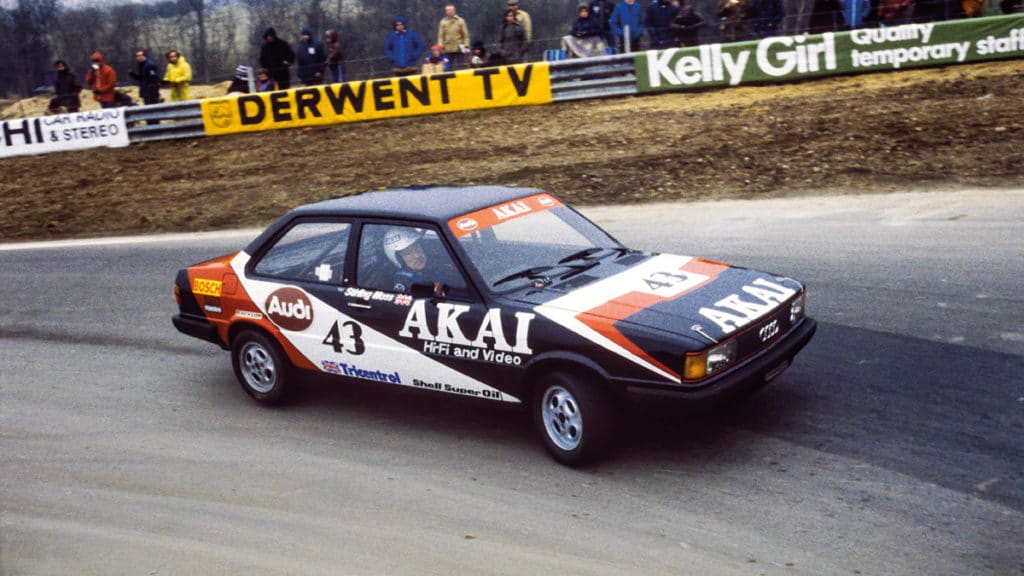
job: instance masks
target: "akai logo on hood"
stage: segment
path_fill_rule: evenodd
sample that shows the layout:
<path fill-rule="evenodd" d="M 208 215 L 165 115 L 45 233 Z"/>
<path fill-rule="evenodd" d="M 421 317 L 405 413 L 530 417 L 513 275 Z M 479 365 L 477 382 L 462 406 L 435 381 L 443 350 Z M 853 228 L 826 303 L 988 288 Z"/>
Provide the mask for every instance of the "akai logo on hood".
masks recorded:
<path fill-rule="evenodd" d="M 265 305 L 266 314 L 274 323 L 284 329 L 295 331 L 303 331 L 313 323 L 313 306 L 309 298 L 302 290 L 292 287 L 287 287 L 276 290 L 268 296 Z"/>
<path fill-rule="evenodd" d="M 673 369 L 658 362 L 621 332 L 619 323 L 640 313 L 664 305 L 669 305 L 668 316 L 683 297 L 709 284 L 730 267 L 724 264 L 681 256 L 662 254 L 649 259 L 618 274 L 605 278 L 538 306 L 537 312 L 577 334 L 670 380 L 679 381 L 680 377 Z M 673 322 L 667 327 L 663 321 L 652 324 L 654 328 L 671 329 L 680 322 Z M 693 322 L 683 321 L 682 325 L 689 326 Z"/>

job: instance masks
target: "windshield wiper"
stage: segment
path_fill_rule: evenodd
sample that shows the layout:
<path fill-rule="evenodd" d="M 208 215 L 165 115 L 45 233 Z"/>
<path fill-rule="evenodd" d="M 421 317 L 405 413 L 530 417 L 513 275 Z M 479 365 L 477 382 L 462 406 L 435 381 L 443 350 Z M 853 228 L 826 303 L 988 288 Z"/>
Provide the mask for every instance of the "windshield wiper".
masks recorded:
<path fill-rule="evenodd" d="M 556 263 L 561 264 L 574 260 L 584 259 L 606 249 L 602 247 L 589 247 L 579 251 L 562 258 Z"/>
<path fill-rule="evenodd" d="M 532 278 L 537 276 L 554 268 L 553 266 L 534 266 L 508 275 L 496 281 L 491 285 L 495 287 L 501 284 L 514 280 L 522 278 Z"/>

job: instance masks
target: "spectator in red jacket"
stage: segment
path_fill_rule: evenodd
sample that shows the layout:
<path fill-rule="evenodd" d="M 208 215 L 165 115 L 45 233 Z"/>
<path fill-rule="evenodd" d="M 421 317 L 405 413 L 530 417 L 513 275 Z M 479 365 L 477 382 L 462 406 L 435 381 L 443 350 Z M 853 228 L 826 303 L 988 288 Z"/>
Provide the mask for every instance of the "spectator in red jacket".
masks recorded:
<path fill-rule="evenodd" d="M 86 84 L 90 86 L 93 92 L 93 97 L 95 101 L 99 102 L 102 108 L 111 108 L 115 107 L 116 73 L 113 68 L 106 64 L 102 54 L 97 51 L 91 57 L 91 67 L 85 78 Z"/>

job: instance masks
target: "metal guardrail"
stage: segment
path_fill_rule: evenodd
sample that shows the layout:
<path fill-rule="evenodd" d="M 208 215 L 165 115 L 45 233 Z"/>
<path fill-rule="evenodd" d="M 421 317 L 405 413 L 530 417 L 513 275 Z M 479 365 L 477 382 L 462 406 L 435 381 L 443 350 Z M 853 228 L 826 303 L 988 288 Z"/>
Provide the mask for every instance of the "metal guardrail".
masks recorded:
<path fill-rule="evenodd" d="M 568 59 L 550 63 L 553 100 L 557 102 L 597 98 L 637 95 L 635 63 L 634 56 L 629 53 L 580 59 Z"/>
<path fill-rule="evenodd" d="M 140 142 L 205 137 L 205 132 L 199 100 L 189 101 L 141 106 L 133 106 L 125 108 L 125 119 L 128 125 L 129 142 Z"/>
<path fill-rule="evenodd" d="M 628 96 L 637 94 L 633 54 L 622 54 L 581 59 L 570 59 L 549 63 L 553 98 L 557 102 L 585 99 Z M 124 113 L 128 128 L 129 141 L 133 143 L 142 142 L 205 137 L 205 132 L 199 100 L 191 101 L 127 107 Z"/>

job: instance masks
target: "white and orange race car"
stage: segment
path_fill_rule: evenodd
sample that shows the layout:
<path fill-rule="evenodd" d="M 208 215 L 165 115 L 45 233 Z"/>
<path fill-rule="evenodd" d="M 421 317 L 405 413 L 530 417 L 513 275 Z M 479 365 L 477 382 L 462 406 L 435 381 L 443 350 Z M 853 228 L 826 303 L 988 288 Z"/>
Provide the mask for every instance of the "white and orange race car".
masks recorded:
<path fill-rule="evenodd" d="M 284 215 L 243 250 L 178 271 L 174 288 L 180 311 L 172 320 L 179 331 L 230 349 L 234 370 L 243 389 L 261 403 L 279 402 L 303 370 L 526 406 L 532 412 L 537 430 L 554 459 L 573 466 L 593 459 L 606 450 L 622 407 L 633 397 L 702 399 L 758 387 L 781 373 L 813 336 L 817 324 L 805 314 L 806 287 L 793 279 L 697 258 L 630 250 L 555 196 L 541 190 L 476 186 L 468 187 L 416 187 L 368 192 L 299 207 Z"/>

